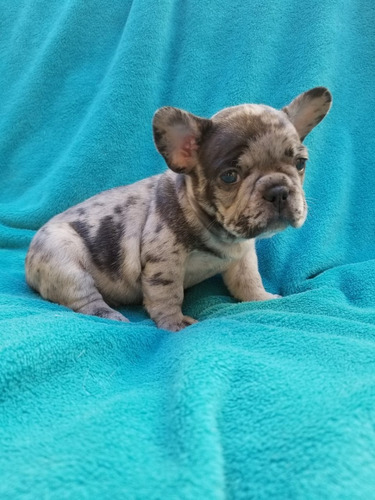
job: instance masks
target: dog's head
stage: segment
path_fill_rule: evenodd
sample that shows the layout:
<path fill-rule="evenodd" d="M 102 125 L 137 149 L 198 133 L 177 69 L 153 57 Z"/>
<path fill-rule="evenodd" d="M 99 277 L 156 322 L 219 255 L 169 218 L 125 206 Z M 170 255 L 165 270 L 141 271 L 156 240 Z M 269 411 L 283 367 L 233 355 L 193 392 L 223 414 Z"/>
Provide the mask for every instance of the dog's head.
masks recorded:
<path fill-rule="evenodd" d="M 210 119 L 204 119 L 177 108 L 163 107 L 155 113 L 153 121 L 154 138 L 157 149 L 164 157 L 170 169 L 187 177 L 187 191 L 192 203 L 222 227 L 234 238 L 251 238 L 277 232 L 289 226 L 300 227 L 306 219 L 307 207 L 302 186 L 308 157 L 306 148 L 302 143 L 307 134 L 323 119 L 331 107 L 332 97 L 326 88 L 316 87 L 298 96 L 287 106 L 280 110 L 263 105 L 247 104 L 226 108 L 216 114 Z"/>

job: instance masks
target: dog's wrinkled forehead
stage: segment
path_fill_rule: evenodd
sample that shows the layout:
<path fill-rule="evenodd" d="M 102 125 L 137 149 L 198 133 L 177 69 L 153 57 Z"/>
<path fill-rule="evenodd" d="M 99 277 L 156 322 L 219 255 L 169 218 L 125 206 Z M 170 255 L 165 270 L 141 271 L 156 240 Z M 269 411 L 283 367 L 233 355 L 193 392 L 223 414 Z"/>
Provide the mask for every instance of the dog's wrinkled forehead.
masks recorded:
<path fill-rule="evenodd" d="M 213 126 L 203 142 L 201 150 L 201 157 L 203 162 L 219 169 L 230 166 L 238 161 L 240 157 L 246 157 L 247 161 L 258 164 L 279 161 L 284 157 L 293 157 L 303 148 L 298 133 L 284 112 L 265 105 L 245 104 L 224 109 L 213 116 L 212 121 Z"/>

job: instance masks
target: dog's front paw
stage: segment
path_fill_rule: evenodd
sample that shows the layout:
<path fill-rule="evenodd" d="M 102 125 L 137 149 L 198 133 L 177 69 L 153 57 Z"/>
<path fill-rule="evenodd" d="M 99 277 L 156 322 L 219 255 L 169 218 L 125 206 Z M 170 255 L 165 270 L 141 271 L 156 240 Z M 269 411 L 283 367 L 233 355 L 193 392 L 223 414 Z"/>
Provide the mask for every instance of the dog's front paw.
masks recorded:
<path fill-rule="evenodd" d="M 273 294 L 268 292 L 266 292 L 266 297 L 263 299 L 261 300 L 269 300 L 278 299 L 282 298 L 282 296 L 277 294 Z"/>
<path fill-rule="evenodd" d="M 256 301 L 267 301 L 282 298 L 282 296 L 280 295 L 270 293 L 264 290 L 255 294 L 251 294 L 250 297 L 247 297 L 246 301 L 251 301 L 249 302 Z"/>
<path fill-rule="evenodd" d="M 166 318 L 163 318 L 157 321 L 157 326 L 160 328 L 175 332 L 179 331 L 197 322 L 194 318 L 184 315 L 180 314 L 180 315 L 171 316 Z"/>

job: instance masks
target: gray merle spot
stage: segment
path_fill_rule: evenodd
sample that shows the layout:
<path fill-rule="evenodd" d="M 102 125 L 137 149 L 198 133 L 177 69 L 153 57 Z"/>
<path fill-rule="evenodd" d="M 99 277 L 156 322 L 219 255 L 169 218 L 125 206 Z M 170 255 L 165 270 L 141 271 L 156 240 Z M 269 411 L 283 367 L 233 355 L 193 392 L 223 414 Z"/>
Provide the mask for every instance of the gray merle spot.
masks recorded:
<path fill-rule="evenodd" d="M 78 220 L 71 223 L 71 227 L 80 235 L 89 251 L 95 265 L 104 272 L 109 272 L 114 277 L 118 277 L 122 258 L 121 240 L 123 233 L 123 229 L 120 222 L 114 222 L 113 217 L 109 215 L 101 219 L 99 228 L 95 235 L 91 234 L 89 226 L 83 221 Z"/>
<path fill-rule="evenodd" d="M 156 209 L 161 219 L 166 223 L 170 230 L 174 233 L 177 243 L 182 244 L 185 248 L 190 250 L 195 249 L 212 253 L 202 240 L 202 236 L 200 232 L 189 224 L 178 201 L 177 195 L 174 184 L 167 178 L 163 178 L 157 187 L 156 194 Z"/>
<path fill-rule="evenodd" d="M 294 153 L 293 148 L 290 147 L 285 150 L 285 155 L 289 157 L 293 157 L 294 155 Z"/>
<path fill-rule="evenodd" d="M 125 208 L 130 208 L 128 207 L 136 205 L 139 200 L 139 198 L 137 196 L 131 195 L 127 198 L 125 205 Z"/>
<path fill-rule="evenodd" d="M 316 124 L 320 123 L 323 119 L 325 116 L 325 114 L 322 114 L 316 118 L 315 123 Z"/>
<path fill-rule="evenodd" d="M 165 262 L 165 259 L 161 258 L 163 257 L 159 257 L 150 255 L 146 257 L 147 262 L 152 263 L 156 263 Z"/>
<path fill-rule="evenodd" d="M 149 284 L 152 285 L 160 285 L 165 286 L 170 284 L 174 282 L 173 281 L 168 279 L 162 278 L 162 272 L 157 272 L 148 279 Z"/>
<path fill-rule="evenodd" d="M 326 88 L 324 87 L 317 87 L 307 91 L 307 94 L 309 97 L 316 98 L 323 96 L 325 94 L 327 99 L 327 103 L 331 101 L 331 97 Z"/>

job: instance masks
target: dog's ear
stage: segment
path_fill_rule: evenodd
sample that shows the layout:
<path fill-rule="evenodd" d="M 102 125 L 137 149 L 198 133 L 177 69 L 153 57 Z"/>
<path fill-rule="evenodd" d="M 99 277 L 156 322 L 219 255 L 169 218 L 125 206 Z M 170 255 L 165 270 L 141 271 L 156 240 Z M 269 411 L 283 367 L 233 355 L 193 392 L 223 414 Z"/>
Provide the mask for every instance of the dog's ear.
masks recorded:
<path fill-rule="evenodd" d="M 287 106 L 282 109 L 287 115 L 289 119 L 297 130 L 302 142 L 307 135 L 327 114 L 332 104 L 332 96 L 328 89 L 324 87 L 316 87 L 299 95 Z"/>
<path fill-rule="evenodd" d="M 169 107 L 164 107 L 157 110 L 153 118 L 153 129 L 154 141 L 158 151 L 164 158 L 169 168 L 178 173 L 184 173 L 188 174 L 196 165 L 198 160 L 198 152 L 203 136 L 211 126 L 211 120 L 202 118 L 177 108 Z"/>

